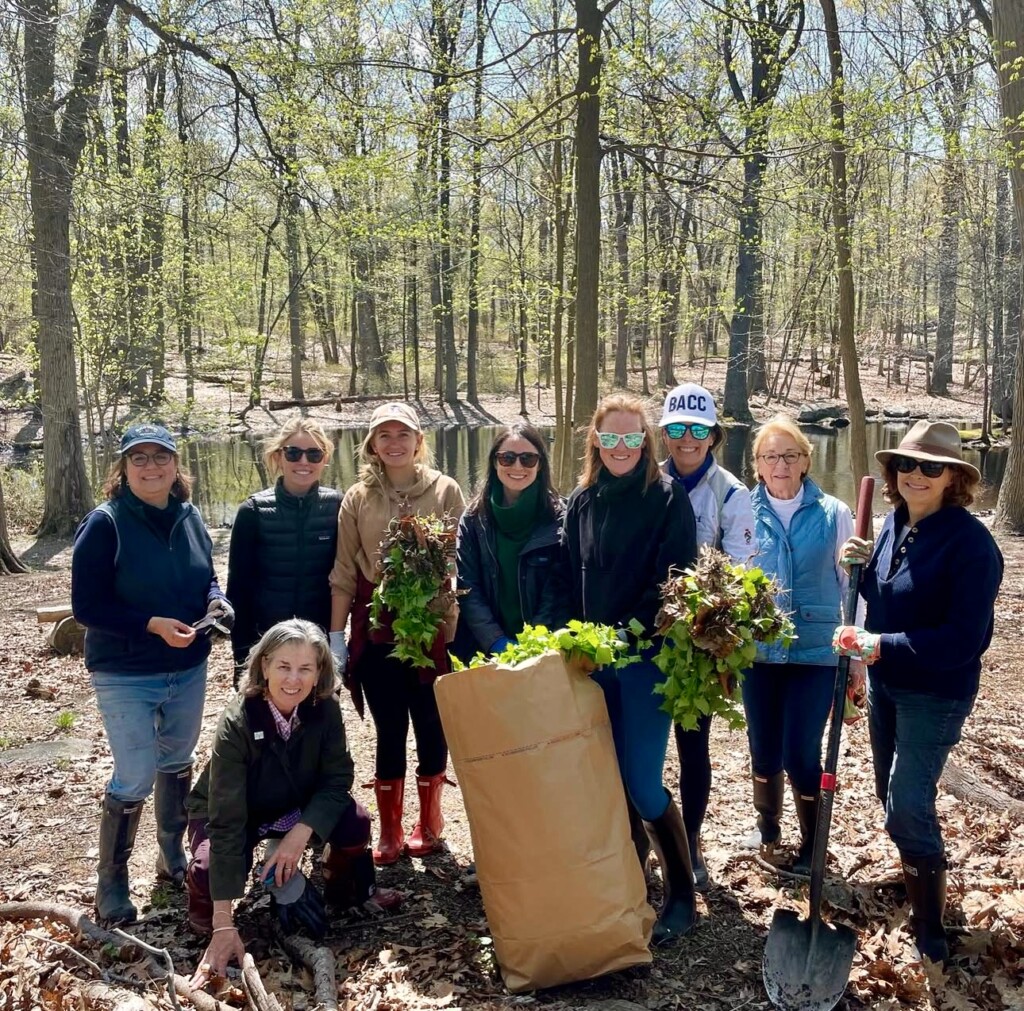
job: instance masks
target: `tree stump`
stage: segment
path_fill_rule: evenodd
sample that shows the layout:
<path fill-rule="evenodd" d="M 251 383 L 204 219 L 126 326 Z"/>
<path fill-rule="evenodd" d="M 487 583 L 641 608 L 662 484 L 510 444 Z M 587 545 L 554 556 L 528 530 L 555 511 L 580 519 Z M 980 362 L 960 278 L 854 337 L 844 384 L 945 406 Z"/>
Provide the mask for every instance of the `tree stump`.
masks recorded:
<path fill-rule="evenodd" d="M 82 655 L 84 647 L 85 628 L 77 622 L 73 616 L 67 616 L 53 625 L 46 638 L 47 643 L 59 654 L 63 656 L 74 655 Z"/>

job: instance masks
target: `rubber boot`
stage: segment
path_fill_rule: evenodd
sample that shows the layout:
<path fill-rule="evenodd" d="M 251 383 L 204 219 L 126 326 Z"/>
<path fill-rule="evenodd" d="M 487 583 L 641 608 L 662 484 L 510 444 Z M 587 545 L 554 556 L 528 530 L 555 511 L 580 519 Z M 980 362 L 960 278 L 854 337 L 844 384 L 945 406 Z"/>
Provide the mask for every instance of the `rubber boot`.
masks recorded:
<path fill-rule="evenodd" d="M 132 923 L 137 920 L 137 911 L 130 898 L 128 860 L 132 852 L 144 802 L 124 803 L 105 794 L 101 817 L 95 905 L 98 921 L 105 926 Z"/>
<path fill-rule="evenodd" d="M 650 860 L 652 847 L 643 820 L 634 805 L 627 792 L 626 801 L 631 837 L 646 882 L 650 884 L 652 880 L 651 864 Z"/>
<path fill-rule="evenodd" d="M 753 793 L 753 806 L 758 813 L 757 828 L 760 835 L 760 849 L 762 857 L 770 861 L 774 861 L 774 851 L 781 834 L 780 822 L 784 798 L 784 773 L 780 772 L 767 779 L 759 778 L 756 774 L 752 775 Z"/>
<path fill-rule="evenodd" d="M 441 809 L 441 796 L 446 777 L 444 771 L 436 775 L 428 777 L 417 777 L 417 786 L 419 798 L 420 816 L 409 838 L 408 851 L 411 856 L 421 857 L 442 850 L 441 835 L 445 824 Z"/>
<path fill-rule="evenodd" d="M 340 909 L 360 907 L 367 901 L 372 901 L 382 909 L 393 909 L 401 905 L 403 897 L 397 890 L 377 887 L 374 863 L 368 846 L 336 847 L 328 843 L 323 849 L 322 870 L 324 882 L 324 895 L 328 904 Z"/>
<path fill-rule="evenodd" d="M 912 910 L 910 925 L 918 953 L 936 963 L 941 963 L 949 959 L 949 946 L 942 920 L 946 902 L 947 881 L 945 856 L 917 858 L 902 857 L 902 864 L 905 883 Z"/>
<path fill-rule="evenodd" d="M 653 930 L 652 941 L 655 945 L 665 944 L 690 932 L 696 923 L 696 902 L 693 873 L 686 830 L 679 809 L 671 798 L 665 812 L 655 821 L 644 821 L 644 825 L 662 870 L 664 900 Z"/>
<path fill-rule="evenodd" d="M 380 866 L 395 864 L 405 850 L 404 832 L 402 826 L 405 783 L 405 779 L 384 780 L 375 778 L 374 785 L 381 826 L 381 833 L 378 845 L 372 852 L 373 862 Z"/>
<path fill-rule="evenodd" d="M 183 844 L 183 839 L 188 819 L 185 802 L 191 788 L 192 766 L 175 773 L 157 772 L 154 793 L 156 832 L 159 851 L 156 864 L 157 879 L 180 887 L 185 879 L 187 861 Z"/>
<path fill-rule="evenodd" d="M 820 794 L 816 793 L 812 796 L 803 795 L 793 787 L 792 791 L 800 832 L 801 840 L 800 845 L 791 869 L 793 873 L 803 875 L 810 876 L 812 858 L 817 824 L 817 817 Z"/>
<path fill-rule="evenodd" d="M 687 833 L 690 860 L 693 871 L 695 889 L 702 893 L 708 891 L 710 883 L 709 876 L 702 852 L 699 830 Z"/>

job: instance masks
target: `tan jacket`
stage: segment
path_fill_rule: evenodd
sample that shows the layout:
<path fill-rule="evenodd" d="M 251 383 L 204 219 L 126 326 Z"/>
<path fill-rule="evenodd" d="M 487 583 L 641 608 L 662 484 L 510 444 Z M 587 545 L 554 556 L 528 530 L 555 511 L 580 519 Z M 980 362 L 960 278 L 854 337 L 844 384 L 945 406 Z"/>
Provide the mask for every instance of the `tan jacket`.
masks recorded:
<path fill-rule="evenodd" d="M 378 582 L 379 544 L 392 518 L 408 514 L 448 516 L 454 530 L 465 508 L 465 500 L 461 489 L 455 480 L 431 468 L 417 466 L 417 482 L 401 494 L 384 481 L 384 485 L 374 483 L 371 487 L 361 480 L 349 488 L 345 495 L 339 513 L 336 561 L 330 575 L 331 593 L 355 595 L 357 568 L 370 583 Z"/>

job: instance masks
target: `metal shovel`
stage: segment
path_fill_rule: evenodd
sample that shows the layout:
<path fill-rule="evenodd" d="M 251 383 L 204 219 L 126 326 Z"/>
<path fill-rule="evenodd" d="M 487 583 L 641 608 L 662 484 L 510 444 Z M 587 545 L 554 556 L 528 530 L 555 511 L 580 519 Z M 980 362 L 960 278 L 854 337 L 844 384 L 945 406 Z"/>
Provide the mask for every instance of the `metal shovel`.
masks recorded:
<path fill-rule="evenodd" d="M 820 915 L 826 861 L 849 669 L 849 657 L 841 657 L 836 671 L 831 722 L 823 772 L 810 874 L 809 917 L 803 921 L 793 910 L 776 910 L 770 927 L 762 963 L 764 984 L 772 1004 L 785 1011 L 829 1011 L 839 1002 L 846 988 L 856 946 L 856 933 L 847 926 L 825 924 Z M 857 537 L 867 537 L 870 527 L 874 478 L 864 477 L 860 485 L 856 522 Z M 860 566 L 851 569 L 845 613 L 849 622 L 856 612 Z"/>

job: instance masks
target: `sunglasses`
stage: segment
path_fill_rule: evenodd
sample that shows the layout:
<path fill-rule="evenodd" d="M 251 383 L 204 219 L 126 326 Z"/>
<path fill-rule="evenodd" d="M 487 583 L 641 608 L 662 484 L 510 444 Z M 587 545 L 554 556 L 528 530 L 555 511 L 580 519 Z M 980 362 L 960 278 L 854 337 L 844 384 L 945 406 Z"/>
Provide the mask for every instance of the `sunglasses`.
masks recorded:
<path fill-rule="evenodd" d="M 138 468 L 145 467 L 151 459 L 156 466 L 164 466 L 171 462 L 174 454 L 168 451 L 158 451 L 151 454 L 140 452 L 135 452 L 127 454 L 127 458 L 132 465 Z"/>
<path fill-rule="evenodd" d="M 941 462 L 919 460 L 899 455 L 893 455 L 892 461 L 897 471 L 903 474 L 910 474 L 919 468 L 924 476 L 930 478 L 937 478 L 943 474 L 948 464 Z"/>
<path fill-rule="evenodd" d="M 295 463 L 300 461 L 304 455 L 308 462 L 312 464 L 320 463 L 324 458 L 324 451 L 319 448 L 305 448 L 287 445 L 283 447 L 281 451 L 284 457 L 288 462 Z"/>
<path fill-rule="evenodd" d="M 495 454 L 494 458 L 497 463 L 505 467 L 511 467 L 518 461 L 523 468 L 532 469 L 538 465 L 541 456 L 536 452 L 522 452 L 518 453 L 510 451 L 503 451 Z"/>
<path fill-rule="evenodd" d="M 686 434 L 688 430 L 693 438 L 698 441 L 704 441 L 711 435 L 711 427 L 703 424 L 691 423 L 671 423 L 663 426 L 663 429 L 669 438 L 675 440 L 682 439 Z"/>
<path fill-rule="evenodd" d="M 625 434 L 598 432 L 597 436 L 601 448 L 607 450 L 614 450 L 622 441 L 627 449 L 634 450 L 639 449 L 643 444 L 645 437 L 645 433 L 637 432 Z"/>

